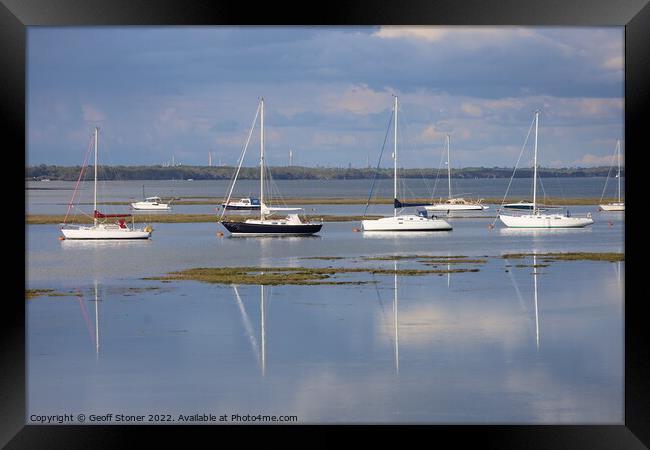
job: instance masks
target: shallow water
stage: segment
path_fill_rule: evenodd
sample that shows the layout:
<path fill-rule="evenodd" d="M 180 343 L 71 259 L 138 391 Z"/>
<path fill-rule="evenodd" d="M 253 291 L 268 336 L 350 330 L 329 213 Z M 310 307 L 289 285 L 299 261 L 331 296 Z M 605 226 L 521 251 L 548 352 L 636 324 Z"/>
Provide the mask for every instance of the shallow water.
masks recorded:
<path fill-rule="evenodd" d="M 28 420 L 35 414 L 115 414 L 142 414 L 185 414 L 296 415 L 299 423 L 623 423 L 623 354 L 624 262 L 557 261 L 533 271 L 533 259 L 505 260 L 500 255 L 513 252 L 624 251 L 623 214 L 598 212 L 595 224 L 585 229 L 532 231 L 487 228 L 492 218 L 450 218 L 454 231 L 406 235 L 353 232 L 358 223 L 326 223 L 319 236 L 308 238 L 244 238 L 218 237 L 221 226 L 215 223 L 158 224 L 151 241 L 112 243 L 58 241 L 57 225 L 27 225 L 27 288 L 52 288 L 70 295 L 26 299 Z M 229 266 L 430 268 L 414 260 L 366 261 L 362 257 L 399 254 L 489 256 L 484 264 L 450 265 L 450 268 L 479 268 L 479 272 L 416 276 L 358 274 L 341 276 L 339 280 L 371 282 L 363 285 L 317 286 L 227 286 L 185 281 L 164 283 L 141 278 L 184 268 Z M 301 258 L 327 255 L 347 257 L 341 260 L 313 260 Z"/>
<path fill-rule="evenodd" d="M 135 180 L 105 181 L 98 183 L 99 201 L 109 202 L 114 201 L 131 202 L 141 200 L 143 183 L 146 196 L 177 197 L 220 197 L 227 194 L 228 180 L 198 180 L 194 181 L 174 180 L 147 181 Z M 334 197 L 367 199 L 373 180 L 277 180 L 272 191 L 273 197 L 279 201 L 283 198 L 319 198 Z M 588 177 L 584 178 L 541 178 L 538 194 L 540 199 L 545 196 L 560 198 L 601 198 L 604 187 L 606 197 L 616 197 L 616 183 L 612 180 L 607 181 L 605 177 Z M 75 182 L 56 181 L 44 182 L 28 181 L 26 185 L 26 209 L 28 214 L 65 214 L 73 193 Z M 475 200 L 479 198 L 504 198 L 510 179 L 452 179 L 452 194 Z M 446 180 L 407 179 L 401 181 L 400 196 L 404 198 L 444 198 L 448 197 Z M 532 198 L 532 179 L 514 178 L 508 192 L 508 198 L 514 200 Z M 259 195 L 259 182 L 255 180 L 239 180 L 233 193 L 233 198 Z M 171 212 L 208 214 L 214 212 L 214 205 L 176 205 Z M 376 181 L 373 197 L 391 198 L 393 194 L 393 180 L 381 179 Z M 93 188 L 91 182 L 83 182 L 80 187 L 75 201 L 92 204 Z M 362 214 L 365 205 L 339 205 L 352 206 L 350 214 L 357 215 Z M 119 212 L 129 207 L 104 205 L 103 210 Z M 91 211 L 92 206 L 78 206 L 81 211 Z M 375 210 L 370 209 L 369 214 L 381 214 Z M 323 214 L 322 205 L 318 205 L 317 210 Z M 315 206 L 305 205 L 307 211 Z M 382 204 L 371 208 L 385 208 Z"/>

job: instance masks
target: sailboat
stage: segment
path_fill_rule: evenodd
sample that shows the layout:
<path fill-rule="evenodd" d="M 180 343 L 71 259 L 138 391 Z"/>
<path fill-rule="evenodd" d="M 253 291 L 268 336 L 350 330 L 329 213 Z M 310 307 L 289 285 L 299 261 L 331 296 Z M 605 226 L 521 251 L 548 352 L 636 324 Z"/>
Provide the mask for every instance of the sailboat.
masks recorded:
<path fill-rule="evenodd" d="M 397 172 L 398 157 L 397 146 L 398 102 L 398 97 L 394 95 L 394 150 L 393 154 L 394 166 L 394 212 L 393 216 L 370 220 L 361 220 L 363 231 L 447 231 L 452 230 L 451 225 L 442 219 L 428 216 L 426 210 L 419 210 L 417 215 L 413 214 L 398 214 L 398 210 L 407 207 L 425 206 L 425 203 L 403 203 L 398 199 L 397 186 L 398 177 Z"/>
<path fill-rule="evenodd" d="M 481 199 L 477 202 L 473 202 L 460 197 L 452 197 L 451 183 L 450 154 L 450 137 L 448 133 L 446 137 L 448 183 L 448 199 L 432 205 L 426 205 L 425 208 L 428 211 L 449 211 L 484 210 L 489 208 L 481 204 Z"/>
<path fill-rule="evenodd" d="M 260 116 L 260 194 L 259 198 L 260 208 L 260 219 L 248 219 L 244 222 L 227 221 L 221 220 L 225 214 L 226 208 L 222 211 L 220 222 L 233 236 L 268 236 L 298 236 L 315 234 L 321 230 L 323 223 L 319 222 L 303 221 L 296 212 L 304 210 L 301 208 L 296 208 L 268 206 L 264 203 L 264 99 L 260 98 L 258 109 Z M 225 204 L 229 205 L 232 193 L 239 169 L 243 160 L 243 153 Z M 289 212 L 285 219 L 271 219 L 265 218 L 274 212 Z"/>
<path fill-rule="evenodd" d="M 594 223 L 589 212 L 586 217 L 575 217 L 570 215 L 568 211 L 564 214 L 547 214 L 541 213 L 537 203 L 537 163 L 538 141 L 539 110 L 535 110 L 535 133 L 534 156 L 533 187 L 533 196 L 531 213 L 522 215 L 513 215 L 499 214 L 498 217 L 506 226 L 516 228 L 580 228 Z"/>
<path fill-rule="evenodd" d="M 621 202 L 621 184 L 620 169 L 621 165 L 620 144 L 620 140 L 617 140 L 616 152 L 618 164 L 618 168 L 616 177 L 618 181 L 617 198 L 618 198 L 617 202 L 604 204 L 600 204 L 599 208 L 604 211 L 625 211 L 625 206 L 624 202 Z M 603 196 L 605 190 L 603 188 Z M 606 187 L 607 181 L 605 185 Z M 601 198 L 602 201 L 602 195 Z"/>
<path fill-rule="evenodd" d="M 231 201 L 227 203 L 224 201 L 221 206 L 228 209 L 235 210 L 259 210 L 261 205 L 259 199 L 250 197 L 246 197 L 236 201 Z"/>
<path fill-rule="evenodd" d="M 156 211 L 161 210 L 171 210 L 171 204 L 163 203 L 161 198 L 157 196 L 145 197 L 144 184 L 143 186 L 143 201 L 135 202 L 131 203 L 132 209 L 137 210 L 152 210 Z"/>
<path fill-rule="evenodd" d="M 63 224 L 61 224 L 61 230 L 65 239 L 84 240 L 122 240 L 149 239 L 153 230 L 151 226 L 145 226 L 141 228 L 135 228 L 132 217 L 131 227 L 128 226 L 125 219 L 133 216 L 130 214 L 104 214 L 97 210 L 97 184 L 98 150 L 98 133 L 99 129 L 95 126 L 94 133 L 94 192 L 93 225 L 71 224 L 66 224 L 67 214 Z M 68 207 L 69 212 L 76 193 L 76 187 L 71 201 Z M 109 222 L 105 219 L 112 219 L 114 218 L 118 220 L 115 222 Z M 82 173 L 86 167 L 81 168 Z M 81 180 L 81 173 L 78 179 Z"/>

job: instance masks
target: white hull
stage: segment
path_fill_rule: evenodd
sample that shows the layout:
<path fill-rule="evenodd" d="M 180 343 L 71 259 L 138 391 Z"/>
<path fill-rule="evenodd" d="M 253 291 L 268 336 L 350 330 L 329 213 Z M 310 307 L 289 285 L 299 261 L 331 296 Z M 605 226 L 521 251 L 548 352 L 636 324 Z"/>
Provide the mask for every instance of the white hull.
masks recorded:
<path fill-rule="evenodd" d="M 429 218 L 416 215 L 400 215 L 395 217 L 388 217 L 372 220 L 362 220 L 362 225 L 363 231 L 448 231 L 453 229 L 445 220 L 436 218 Z"/>
<path fill-rule="evenodd" d="M 599 205 L 599 208 L 604 211 L 625 211 L 625 204 L 623 203 L 613 203 L 609 204 L 603 204 Z"/>
<path fill-rule="evenodd" d="M 151 205 L 132 203 L 131 205 L 132 209 L 137 210 L 150 210 L 154 211 L 167 210 L 171 210 L 171 207 L 168 205 Z"/>
<path fill-rule="evenodd" d="M 467 211 L 484 210 L 490 208 L 484 205 L 476 204 L 442 204 L 428 205 L 423 207 L 428 211 L 436 212 L 445 211 Z"/>
<path fill-rule="evenodd" d="M 506 226 L 514 228 L 580 228 L 595 223 L 590 217 L 569 217 L 558 214 L 532 214 L 530 215 L 521 215 L 517 216 L 503 215 L 498 215 L 499 218 Z"/>
<path fill-rule="evenodd" d="M 151 235 L 151 232 L 144 231 L 143 229 L 137 229 L 121 228 L 116 225 L 100 225 L 96 226 L 82 226 L 75 228 L 62 228 L 61 230 L 66 240 L 67 239 L 92 240 L 118 240 L 141 239 L 149 239 Z"/>

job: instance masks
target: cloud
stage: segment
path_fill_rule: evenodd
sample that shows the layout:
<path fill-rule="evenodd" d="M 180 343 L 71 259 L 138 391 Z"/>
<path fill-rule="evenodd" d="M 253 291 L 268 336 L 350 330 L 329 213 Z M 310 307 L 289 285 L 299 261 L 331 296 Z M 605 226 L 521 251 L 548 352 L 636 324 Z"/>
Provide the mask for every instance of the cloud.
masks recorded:
<path fill-rule="evenodd" d="M 409 27 L 391 26 L 382 26 L 374 35 L 380 38 L 387 39 L 392 39 L 401 38 L 421 40 L 432 42 L 437 42 L 447 37 L 449 33 L 449 29 L 442 27 L 435 27 L 413 26 Z"/>
<path fill-rule="evenodd" d="M 461 106 L 461 111 L 471 116 L 478 117 L 482 116 L 482 110 L 479 106 L 470 103 L 464 102 Z"/>
<path fill-rule="evenodd" d="M 326 94 L 322 101 L 324 106 L 327 111 L 332 112 L 340 111 L 351 112 L 355 114 L 363 114 L 376 113 L 384 110 L 390 108 L 392 99 L 391 94 L 386 88 L 384 91 L 376 91 L 363 84 L 349 86 L 345 91 L 340 94 Z"/>
<path fill-rule="evenodd" d="M 607 69 L 620 70 L 622 71 L 624 68 L 624 59 L 622 55 L 617 55 L 606 59 L 603 65 L 603 67 Z"/>
<path fill-rule="evenodd" d="M 463 165 L 513 165 L 536 108 L 545 108 L 540 122 L 544 156 L 549 161 L 577 161 L 585 154 L 597 155 L 603 149 L 595 140 L 614 141 L 623 134 L 623 74 L 623 28 L 417 26 L 413 27 L 207 27 L 199 29 L 157 28 L 29 29 L 28 94 L 29 160 L 52 163 L 77 164 L 78 129 L 87 133 L 88 121 L 100 121 L 113 138 L 114 157 L 124 164 L 159 162 L 174 147 L 196 152 L 196 163 L 205 162 L 205 151 L 217 142 L 220 154 L 235 160 L 245 140 L 260 96 L 265 96 L 269 145 L 274 141 L 270 130 L 281 130 L 276 145 L 304 148 L 304 162 L 337 165 L 357 152 L 365 165 L 365 154 L 381 146 L 391 112 L 393 94 L 400 95 L 400 132 L 414 152 L 404 152 L 400 160 L 407 168 L 420 164 L 417 153 L 444 143 L 444 132 L 451 132 L 453 160 Z M 120 77 L 109 74 L 105 67 L 120 67 Z M 501 150 L 510 146 L 517 148 L 514 158 Z"/>
<path fill-rule="evenodd" d="M 585 154 L 579 159 L 573 162 L 573 165 L 580 166 L 609 166 L 613 161 L 611 155 L 602 156 L 590 154 Z"/>
<path fill-rule="evenodd" d="M 97 108 L 91 105 L 86 104 L 81 106 L 83 114 L 83 121 L 95 122 L 102 121 L 106 119 L 106 115 L 101 111 Z"/>
<path fill-rule="evenodd" d="M 358 141 L 357 137 L 352 135 L 344 135 L 328 133 L 316 133 L 313 137 L 312 143 L 316 146 L 331 147 L 335 147 L 343 145 L 348 146 L 355 145 Z"/>

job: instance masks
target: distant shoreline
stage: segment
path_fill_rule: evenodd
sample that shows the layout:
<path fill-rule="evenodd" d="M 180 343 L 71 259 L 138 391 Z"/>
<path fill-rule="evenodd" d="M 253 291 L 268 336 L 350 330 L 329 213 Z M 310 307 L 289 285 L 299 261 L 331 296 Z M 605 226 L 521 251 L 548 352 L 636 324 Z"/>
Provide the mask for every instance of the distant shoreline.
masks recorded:
<path fill-rule="evenodd" d="M 235 166 L 179 166 L 167 167 L 159 166 L 99 166 L 99 178 L 103 180 L 211 180 L 231 180 L 235 171 Z M 393 178 L 393 168 L 340 168 L 289 166 L 268 167 L 273 178 L 277 180 L 349 180 L 354 179 Z M 81 166 L 41 165 L 26 167 L 26 181 L 40 181 L 44 180 L 61 181 L 77 181 Z M 538 176 L 543 178 L 556 177 L 566 178 L 603 177 L 614 175 L 608 166 L 588 168 L 538 168 Z M 488 179 L 512 177 L 514 168 L 500 167 L 467 167 L 451 170 L 451 178 L 464 179 Z M 400 168 L 400 178 L 420 178 L 431 179 L 447 177 L 446 169 L 428 168 Z M 259 167 L 241 167 L 238 179 L 254 180 L 259 178 Z M 532 178 L 532 168 L 519 168 L 515 173 L 515 178 Z M 86 174 L 90 172 L 92 166 L 87 166 Z M 624 168 L 620 174 L 624 178 Z"/>
<path fill-rule="evenodd" d="M 342 197 L 312 197 L 308 198 L 294 197 L 288 197 L 283 199 L 283 204 L 294 206 L 309 205 L 364 205 L 368 202 L 368 198 Z M 540 198 L 538 203 L 551 206 L 597 205 L 601 203 L 610 203 L 618 200 L 610 196 L 601 200 L 593 197 L 587 198 L 576 197 L 572 198 L 550 197 Z M 171 204 L 173 205 L 206 205 L 221 206 L 224 198 L 216 195 L 215 197 L 175 197 Z M 409 198 L 409 202 L 428 203 L 441 200 L 444 201 L 447 197 L 422 198 Z M 482 199 L 482 203 L 488 205 L 501 205 L 503 198 L 490 197 Z M 369 204 L 393 204 L 393 198 L 374 198 L 370 200 Z M 130 205 L 131 201 L 107 201 L 105 202 L 98 202 L 99 205 Z M 505 199 L 509 202 L 522 200 L 519 198 L 514 199 Z M 92 203 L 84 202 L 77 205 L 91 205 Z M 166 197 L 164 200 L 169 201 Z M 138 213 L 145 213 L 141 211 Z"/>

